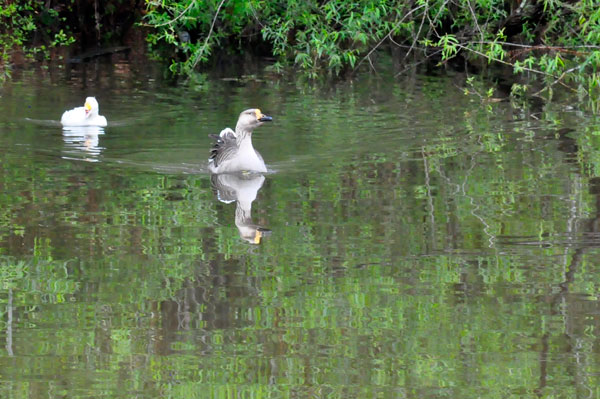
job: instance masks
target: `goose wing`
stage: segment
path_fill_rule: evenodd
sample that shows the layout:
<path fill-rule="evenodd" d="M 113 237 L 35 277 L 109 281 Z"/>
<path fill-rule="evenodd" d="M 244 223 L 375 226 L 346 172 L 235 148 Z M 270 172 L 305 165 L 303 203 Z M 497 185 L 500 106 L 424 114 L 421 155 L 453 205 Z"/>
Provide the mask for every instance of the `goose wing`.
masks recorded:
<path fill-rule="evenodd" d="M 73 109 L 65 111 L 61 118 L 61 124 L 68 126 L 77 126 L 83 124 L 85 121 L 85 107 L 78 107 Z"/>
<path fill-rule="evenodd" d="M 208 136 L 215 140 L 211 149 L 210 154 L 209 161 L 212 161 L 216 168 L 223 160 L 228 159 L 237 151 L 237 137 L 234 131 L 229 128 L 225 128 L 227 129 L 222 130 L 219 135 L 212 134 Z"/>

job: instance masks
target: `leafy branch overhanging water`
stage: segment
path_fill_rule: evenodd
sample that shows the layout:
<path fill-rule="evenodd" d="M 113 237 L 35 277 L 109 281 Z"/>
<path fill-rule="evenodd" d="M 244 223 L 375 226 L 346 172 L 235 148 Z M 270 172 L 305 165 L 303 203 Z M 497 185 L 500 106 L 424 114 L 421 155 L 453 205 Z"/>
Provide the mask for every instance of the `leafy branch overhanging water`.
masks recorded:
<path fill-rule="evenodd" d="M 292 65 L 311 78 L 352 74 L 362 68 L 377 69 L 377 54 L 383 51 L 391 52 L 403 66 L 399 73 L 426 61 L 441 66 L 451 63 L 462 68 L 466 65 L 479 71 L 491 64 L 509 66 L 514 72 L 542 82 L 546 91 L 559 84 L 584 96 L 597 97 L 600 80 L 600 0 L 565 2 L 555 0 L 510 2 L 491 0 L 452 2 L 445 0 L 420 0 L 413 2 L 390 0 L 359 0 L 349 3 L 342 0 L 298 0 L 265 2 L 257 0 L 153 0 L 125 5 L 116 1 L 100 2 L 91 0 L 64 6 L 50 1 L 43 4 L 29 0 L 21 3 L 7 1 L 0 9 L 2 55 L 2 75 L 9 73 L 8 65 L 15 48 L 25 49 L 26 54 L 48 53 L 48 48 L 71 44 L 75 39 L 80 46 L 111 43 L 122 39 L 128 27 L 143 28 L 151 53 L 168 64 L 173 75 L 189 76 L 196 73 L 200 65 L 211 62 L 216 54 L 236 55 L 250 53 L 274 57 L 273 69 L 279 71 Z M 85 9 L 89 14 L 78 22 L 76 18 Z M 233 63 L 235 58 L 226 56 L 227 61 Z"/>

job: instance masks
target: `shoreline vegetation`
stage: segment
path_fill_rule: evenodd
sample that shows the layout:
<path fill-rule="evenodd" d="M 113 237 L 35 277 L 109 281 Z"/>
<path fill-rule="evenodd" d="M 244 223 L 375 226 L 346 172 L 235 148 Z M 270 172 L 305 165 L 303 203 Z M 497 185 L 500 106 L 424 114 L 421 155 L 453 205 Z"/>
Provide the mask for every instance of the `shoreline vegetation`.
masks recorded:
<path fill-rule="evenodd" d="M 9 78 L 12 64 L 52 59 L 66 47 L 73 55 L 95 47 L 120 46 L 135 32 L 142 32 L 151 58 L 161 61 L 174 77 L 187 79 L 210 67 L 216 56 L 257 55 L 274 59 L 269 69 L 279 72 L 292 68 L 300 75 L 310 79 L 351 76 L 359 71 L 378 71 L 377 58 L 384 53 L 390 54 L 398 66 L 397 76 L 423 64 L 439 68 L 453 68 L 475 74 L 499 67 L 514 72 L 511 95 L 541 95 L 551 100 L 554 88 L 559 87 L 596 103 L 600 92 L 600 0 L 565 1 L 547 0 L 476 0 L 452 2 L 447 0 L 417 0 L 408 2 L 387 0 L 298 0 L 266 2 L 259 0 L 74 0 L 68 1 L 4 0 L 0 6 L 0 80 Z M 466 91 L 493 100 L 493 89 L 481 93 L 474 91 L 472 82 L 467 81 Z"/>

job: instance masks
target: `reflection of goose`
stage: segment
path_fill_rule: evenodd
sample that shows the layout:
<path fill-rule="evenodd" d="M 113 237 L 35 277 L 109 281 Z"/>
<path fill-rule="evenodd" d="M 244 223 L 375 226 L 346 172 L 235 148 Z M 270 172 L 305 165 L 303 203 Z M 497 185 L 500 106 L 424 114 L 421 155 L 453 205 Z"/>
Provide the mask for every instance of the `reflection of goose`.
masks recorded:
<path fill-rule="evenodd" d="M 75 108 L 64 112 L 61 118 L 61 124 L 64 126 L 96 126 L 103 127 L 107 126 L 107 119 L 103 116 L 99 115 L 99 105 L 94 97 L 87 97 L 84 106 Z"/>
<path fill-rule="evenodd" d="M 262 237 L 266 236 L 270 234 L 270 230 L 257 225 L 253 223 L 251 215 L 252 202 L 256 199 L 257 193 L 264 183 L 265 177 L 259 174 L 215 174 L 211 176 L 212 185 L 217 191 L 217 195 L 219 200 L 226 203 L 230 203 L 236 200 L 235 222 L 240 234 L 241 238 L 253 244 L 260 244 Z"/>
<path fill-rule="evenodd" d="M 66 149 L 72 149 L 78 152 L 84 151 L 88 155 L 90 155 L 94 158 L 85 158 L 86 160 L 93 161 L 97 161 L 96 157 L 101 153 L 102 149 L 99 145 L 99 135 L 104 134 L 104 130 L 100 127 L 94 126 L 87 126 L 83 127 L 63 127 L 63 139 Z"/>
<path fill-rule="evenodd" d="M 235 132 L 229 128 L 223 129 L 219 135 L 211 135 L 216 141 L 212 148 L 209 160 L 209 170 L 213 173 L 227 173 L 243 171 L 262 172 L 268 171 L 262 157 L 253 147 L 251 138 L 253 130 L 264 122 L 271 121 L 271 117 L 261 113 L 260 109 L 249 109 L 241 113 L 237 122 Z"/>

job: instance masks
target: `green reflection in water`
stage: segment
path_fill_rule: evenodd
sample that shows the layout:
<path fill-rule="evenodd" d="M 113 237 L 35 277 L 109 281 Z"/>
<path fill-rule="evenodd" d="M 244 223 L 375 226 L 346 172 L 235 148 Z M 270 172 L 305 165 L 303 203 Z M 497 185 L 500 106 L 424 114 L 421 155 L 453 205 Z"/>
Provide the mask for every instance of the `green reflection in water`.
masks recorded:
<path fill-rule="evenodd" d="M 281 83 L 210 81 L 204 93 L 175 88 L 99 83 L 101 110 L 110 122 L 103 135 L 72 137 L 50 122 L 82 97 L 84 90 L 68 81 L 42 86 L 27 76 L 6 88 L 0 104 L 0 396 L 9 398 L 106 397 L 278 398 L 453 397 L 565 397 L 597 395 L 598 272 L 600 267 L 598 119 L 557 105 L 526 109 L 499 102 L 488 108 L 461 95 L 450 80 L 427 77 L 400 83 L 370 76 L 322 90 Z M 225 188 L 204 172 L 209 145 L 207 134 L 233 124 L 240 110 L 257 105 L 277 119 L 257 133 L 254 140 L 272 170 L 253 190 L 257 198 L 246 205 L 225 196 Z M 262 226 L 273 231 L 256 246 L 242 237 L 247 226 Z"/>

